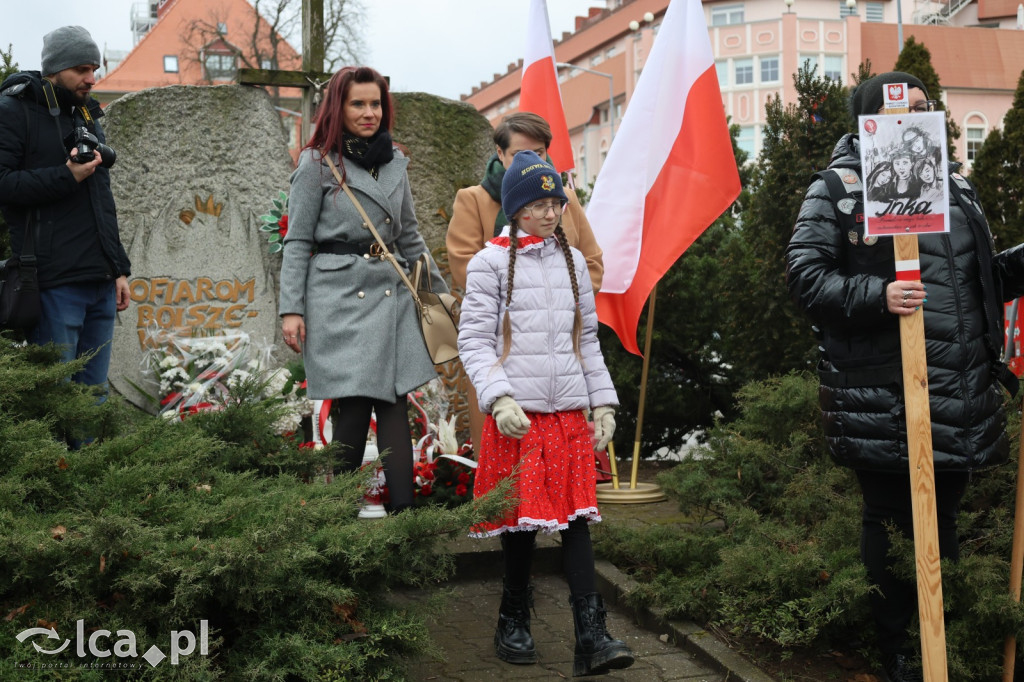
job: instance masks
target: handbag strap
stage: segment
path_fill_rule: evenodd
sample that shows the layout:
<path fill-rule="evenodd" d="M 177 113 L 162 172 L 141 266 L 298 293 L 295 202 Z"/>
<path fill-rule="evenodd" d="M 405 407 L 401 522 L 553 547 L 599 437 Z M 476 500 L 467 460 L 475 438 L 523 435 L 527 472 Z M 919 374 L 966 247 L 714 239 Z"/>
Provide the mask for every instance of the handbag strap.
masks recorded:
<path fill-rule="evenodd" d="M 423 308 L 416 290 L 403 269 L 398 263 L 394 256 L 381 237 L 355 195 L 342 178 L 335 164 L 325 150 L 321 150 L 322 157 L 326 160 L 341 187 L 352 201 L 363 220 L 365 225 L 370 231 L 381 248 L 385 258 L 391 263 L 412 295 L 418 307 Z"/>

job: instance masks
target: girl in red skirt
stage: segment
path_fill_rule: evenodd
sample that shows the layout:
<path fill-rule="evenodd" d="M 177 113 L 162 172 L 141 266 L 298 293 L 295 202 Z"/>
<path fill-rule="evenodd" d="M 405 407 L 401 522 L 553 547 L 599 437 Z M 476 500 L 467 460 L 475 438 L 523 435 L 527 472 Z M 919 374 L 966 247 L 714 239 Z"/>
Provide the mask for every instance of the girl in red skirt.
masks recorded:
<path fill-rule="evenodd" d="M 563 569 L 569 584 L 576 636 L 574 676 L 599 674 L 631 665 L 635 659 L 625 644 L 606 633 L 604 604 L 596 589 L 593 549 L 588 524 L 601 521 L 597 505 L 594 446 L 584 413 L 592 408 L 596 449 L 603 450 L 613 435 L 617 396 L 599 347 L 594 296 L 583 255 L 568 245 L 559 221 L 567 199 L 558 173 L 531 150 L 517 153 L 502 182 L 502 207 L 511 224 L 470 261 L 460 321 L 459 353 L 486 416 L 474 488 L 475 496 L 484 495 L 505 478 L 513 478 L 517 504 L 503 518 L 474 527 L 474 537 L 501 536 L 505 567 L 504 586 L 495 639 L 497 657 L 512 663 L 536 663 L 537 653 L 530 631 L 530 569 L 537 530 L 562 533 Z"/>

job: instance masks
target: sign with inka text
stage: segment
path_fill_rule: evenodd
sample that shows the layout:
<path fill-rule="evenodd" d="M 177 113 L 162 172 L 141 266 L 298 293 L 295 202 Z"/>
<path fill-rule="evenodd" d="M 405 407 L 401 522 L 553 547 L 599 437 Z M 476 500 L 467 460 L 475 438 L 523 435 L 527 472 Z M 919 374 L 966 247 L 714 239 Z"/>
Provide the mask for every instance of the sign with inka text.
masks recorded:
<path fill-rule="evenodd" d="M 949 232 L 949 201 L 947 147 L 944 111 L 859 116 L 859 138 L 864 191 L 865 237 Z"/>

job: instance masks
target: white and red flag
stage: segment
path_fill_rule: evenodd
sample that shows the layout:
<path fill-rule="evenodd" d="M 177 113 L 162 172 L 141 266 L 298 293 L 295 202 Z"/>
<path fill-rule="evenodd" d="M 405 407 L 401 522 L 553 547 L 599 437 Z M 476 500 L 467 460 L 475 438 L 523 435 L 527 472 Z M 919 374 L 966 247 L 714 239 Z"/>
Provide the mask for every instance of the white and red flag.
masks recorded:
<path fill-rule="evenodd" d="M 556 169 L 561 173 L 574 167 L 571 144 L 560 92 L 556 63 L 546 4 L 546 0 L 531 0 L 527 29 L 527 42 L 521 81 L 519 110 L 538 114 L 549 123 L 553 136 L 548 153 Z"/>
<path fill-rule="evenodd" d="M 586 214 L 603 252 L 605 271 L 597 303 L 599 320 L 614 330 L 627 351 L 640 355 L 635 336 L 640 313 L 654 286 L 698 236 L 732 204 L 740 192 L 740 184 L 701 0 L 671 0 L 651 51 L 597 180 Z"/>

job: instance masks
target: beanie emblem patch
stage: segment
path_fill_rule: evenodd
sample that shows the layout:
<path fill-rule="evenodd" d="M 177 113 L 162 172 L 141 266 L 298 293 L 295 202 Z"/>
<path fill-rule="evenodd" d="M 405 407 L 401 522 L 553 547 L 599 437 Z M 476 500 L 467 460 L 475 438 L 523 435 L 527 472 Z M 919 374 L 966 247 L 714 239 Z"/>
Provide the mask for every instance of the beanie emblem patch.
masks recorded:
<path fill-rule="evenodd" d="M 544 175 L 540 177 L 542 181 L 541 186 L 542 190 L 549 192 L 555 190 L 555 185 L 553 177 L 549 175 Z"/>

